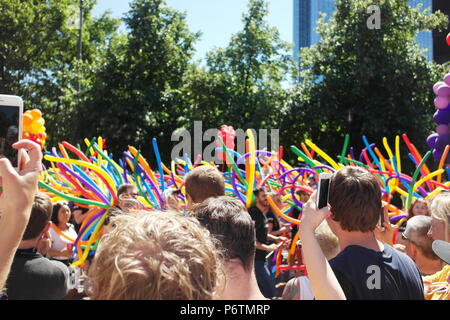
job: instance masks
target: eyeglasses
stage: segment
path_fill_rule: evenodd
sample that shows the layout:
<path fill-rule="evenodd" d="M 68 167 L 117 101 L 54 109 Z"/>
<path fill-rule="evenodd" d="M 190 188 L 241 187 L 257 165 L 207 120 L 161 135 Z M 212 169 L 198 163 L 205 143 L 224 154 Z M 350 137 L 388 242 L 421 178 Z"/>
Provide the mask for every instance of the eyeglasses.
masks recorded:
<path fill-rule="evenodd" d="M 421 245 L 413 241 L 409 238 L 406 236 L 404 232 L 402 232 L 401 235 L 402 240 L 408 241 L 409 242 L 420 248 L 423 248 L 423 245 Z"/>
<path fill-rule="evenodd" d="M 404 232 L 402 232 L 401 235 L 402 240 L 409 241 L 410 241 L 408 237 L 406 236 Z"/>
<path fill-rule="evenodd" d="M 138 198 L 139 194 L 140 193 L 126 193 L 122 194 L 118 197 L 121 199 L 129 199 L 130 197 L 133 198 Z"/>

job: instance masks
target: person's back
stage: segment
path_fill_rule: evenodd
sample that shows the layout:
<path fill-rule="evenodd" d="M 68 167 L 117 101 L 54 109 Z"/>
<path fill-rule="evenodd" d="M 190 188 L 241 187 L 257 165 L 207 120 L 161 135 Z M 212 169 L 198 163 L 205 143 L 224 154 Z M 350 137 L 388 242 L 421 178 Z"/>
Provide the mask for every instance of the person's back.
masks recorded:
<path fill-rule="evenodd" d="M 48 259 L 39 254 L 35 248 L 30 249 L 18 249 L 16 253 L 6 285 L 7 289 L 7 297 L 11 300 L 60 300 L 64 298 L 67 292 L 67 286 L 65 285 L 69 276 L 68 268 L 62 263 L 58 261 Z"/>
<path fill-rule="evenodd" d="M 403 253 L 400 252 L 385 244 L 384 245 L 384 250 L 379 252 L 357 245 L 352 245 L 347 247 L 336 257 L 329 262 L 348 300 L 419 300 L 423 299 L 423 286 L 419 272 L 413 261 Z"/>
<path fill-rule="evenodd" d="M 361 299 L 423 299 L 423 284 L 418 268 L 408 256 L 395 250 L 387 245 L 377 241 L 374 231 L 383 214 L 380 188 L 374 176 L 364 169 L 357 167 L 345 167 L 334 174 L 331 180 L 329 194 L 329 203 L 331 207 L 331 215 L 327 220 L 330 227 L 338 238 L 342 252 L 329 262 L 348 300 Z"/>
<path fill-rule="evenodd" d="M 63 299 L 67 293 L 67 288 L 69 273 L 68 269 L 63 263 L 47 259 L 37 252 L 37 248 L 40 241 L 47 235 L 51 224 L 49 223 L 52 212 L 52 204 L 49 198 L 44 194 L 38 193 L 35 198 L 30 218 L 22 240 L 16 253 L 6 285 L 6 294 L 9 300 L 54 300 Z"/>
<path fill-rule="evenodd" d="M 262 300 L 264 297 L 259 289 L 256 279 L 254 267 L 255 247 L 255 232 L 254 223 L 241 202 L 237 199 L 226 196 L 212 197 L 204 201 L 195 208 L 192 214 L 211 234 L 217 240 L 216 244 L 218 248 L 223 254 L 224 273 L 226 278 L 224 291 L 220 294 L 220 299 L 229 300 Z"/>

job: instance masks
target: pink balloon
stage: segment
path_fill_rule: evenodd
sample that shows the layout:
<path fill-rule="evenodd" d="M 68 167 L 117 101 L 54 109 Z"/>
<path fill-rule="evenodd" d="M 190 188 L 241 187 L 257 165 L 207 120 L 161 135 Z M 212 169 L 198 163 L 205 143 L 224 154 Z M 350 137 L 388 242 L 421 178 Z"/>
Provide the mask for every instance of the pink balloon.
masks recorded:
<path fill-rule="evenodd" d="M 450 85 L 450 74 L 449 72 L 446 76 L 445 74 L 444 81 L 447 85 Z"/>
<path fill-rule="evenodd" d="M 443 135 L 448 134 L 450 133 L 449 128 L 449 126 L 447 125 L 438 125 L 436 128 L 436 133 L 437 131 L 438 135 Z"/>
<path fill-rule="evenodd" d="M 442 97 L 448 97 L 450 94 L 450 86 L 446 85 L 441 85 L 443 86 L 439 86 L 437 90 L 437 94 Z"/>
<path fill-rule="evenodd" d="M 437 82 L 433 87 L 433 90 L 436 95 L 438 95 L 438 91 L 437 91 L 440 86 L 446 85 L 446 83 L 442 81 Z"/>
<path fill-rule="evenodd" d="M 439 96 L 434 100 L 434 104 L 437 109 L 444 109 L 448 106 L 450 101 L 449 101 L 448 97 L 445 97 Z"/>

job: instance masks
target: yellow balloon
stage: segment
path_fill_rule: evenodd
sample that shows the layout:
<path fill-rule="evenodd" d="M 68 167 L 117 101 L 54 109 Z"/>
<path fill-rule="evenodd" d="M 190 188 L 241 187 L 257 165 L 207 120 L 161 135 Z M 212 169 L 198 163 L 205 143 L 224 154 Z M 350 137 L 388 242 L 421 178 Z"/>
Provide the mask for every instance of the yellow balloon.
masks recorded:
<path fill-rule="evenodd" d="M 249 128 L 246 132 L 249 138 L 249 150 L 250 154 L 249 163 L 249 175 L 247 178 L 247 183 L 246 202 L 247 208 L 250 208 L 252 200 L 252 195 L 255 178 L 255 173 L 256 161 L 257 161 L 256 157 L 255 142 L 254 138 L 253 133 Z"/>

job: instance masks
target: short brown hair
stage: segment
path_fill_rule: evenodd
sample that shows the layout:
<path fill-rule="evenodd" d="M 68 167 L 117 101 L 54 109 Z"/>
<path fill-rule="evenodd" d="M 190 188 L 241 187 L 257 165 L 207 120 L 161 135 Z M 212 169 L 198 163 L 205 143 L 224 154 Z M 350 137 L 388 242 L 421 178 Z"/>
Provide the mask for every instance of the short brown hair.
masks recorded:
<path fill-rule="evenodd" d="M 210 197 L 214 197 L 223 196 L 225 193 L 225 186 L 224 179 L 222 175 L 217 168 L 212 166 L 204 165 L 195 168 L 189 172 L 186 176 L 185 181 L 185 188 L 186 192 L 192 199 L 194 203 L 200 203 L 206 199 Z"/>
<path fill-rule="evenodd" d="M 198 219 L 200 223 L 208 229 L 212 236 L 219 241 L 220 249 L 223 253 L 225 260 L 238 259 L 246 270 L 249 271 L 253 268 L 253 264 L 255 252 L 255 228 L 253 220 L 241 202 L 237 199 L 226 196 L 220 196 L 222 197 L 210 198 L 195 207 L 192 216 Z"/>
<path fill-rule="evenodd" d="M 89 276 L 92 282 L 91 298 L 102 300 L 205 300 L 215 298 L 219 282 L 220 268 L 220 256 L 208 231 L 200 225 L 195 218 L 181 216 L 172 212 L 151 211 L 132 214 L 121 213 L 112 219 L 113 230 L 102 238 L 89 272 Z"/>
<path fill-rule="evenodd" d="M 329 193 L 329 201 L 333 215 L 333 220 L 339 222 L 342 229 L 348 231 L 353 231 L 368 232 L 373 231 L 380 220 L 382 213 L 381 190 L 374 176 L 364 168 L 347 166 L 339 170 L 332 176 Z"/>
<path fill-rule="evenodd" d="M 34 202 L 32 208 L 31 214 L 26 229 L 22 238 L 24 240 L 29 240 L 34 239 L 39 236 L 44 229 L 47 224 L 50 220 L 52 213 L 53 205 L 50 199 L 46 194 L 42 193 L 37 193 L 34 198 Z"/>
<path fill-rule="evenodd" d="M 137 190 L 137 187 L 135 185 L 131 184 L 123 184 L 121 185 L 120 185 L 117 191 L 117 197 L 118 197 L 122 194 L 127 193 L 129 189 L 136 188 Z"/>

